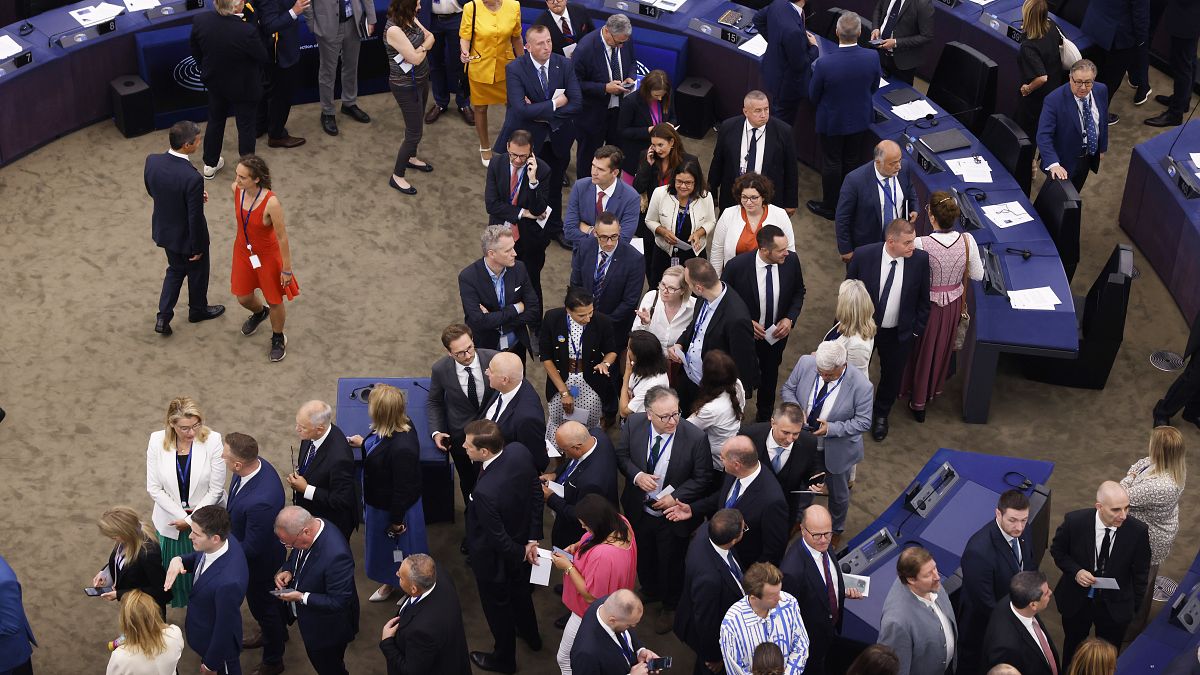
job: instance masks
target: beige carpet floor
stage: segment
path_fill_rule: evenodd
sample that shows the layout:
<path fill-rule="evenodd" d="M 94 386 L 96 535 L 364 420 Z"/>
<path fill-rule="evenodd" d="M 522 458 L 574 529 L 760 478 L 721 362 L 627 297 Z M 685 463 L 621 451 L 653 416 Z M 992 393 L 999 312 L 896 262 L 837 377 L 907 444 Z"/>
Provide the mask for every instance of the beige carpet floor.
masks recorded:
<path fill-rule="evenodd" d="M 449 115 L 427 129 L 420 156 L 436 165 L 435 173 L 410 176 L 420 194 L 403 197 L 385 185 L 404 126 L 391 98 L 380 94 L 361 101 L 375 121 L 365 127 L 343 117 L 339 138 L 320 133 L 317 105 L 294 108 L 290 129 L 310 142 L 294 151 L 262 148 L 285 211 L 302 295 L 289 305 L 289 356 L 281 364 L 268 363 L 266 333 L 244 339 L 237 330 L 245 315 L 227 289 L 234 228 L 229 167 L 208 184 L 213 263 L 210 302 L 227 304 L 228 315 L 210 323 L 187 324 L 185 300 L 178 309 L 174 336 L 164 340 L 152 331 L 165 260 L 150 238 L 150 205 L 142 183 L 143 158 L 167 148 L 165 131 L 127 140 L 107 121 L 78 131 L 0 170 L 0 286 L 4 309 L 0 323 L 0 403 L 9 413 L 0 430 L 0 549 L 24 584 L 25 607 L 40 642 L 33 661 L 41 673 L 102 673 L 107 657 L 103 644 L 117 634 L 117 607 L 81 593 L 110 548 L 93 523 L 108 505 L 129 503 L 149 518 L 150 502 L 144 489 L 144 456 L 148 435 L 162 426 L 166 401 L 184 393 L 198 399 L 214 429 L 255 435 L 272 463 L 286 465 L 296 406 L 310 398 L 334 399 L 337 378 L 345 376 L 424 376 L 440 353 L 439 330 L 462 316 L 455 281 L 458 270 L 479 256 L 484 169 L 479 165 L 474 131 Z M 1182 350 L 1188 327 L 1159 279 L 1140 255 L 1124 343 L 1105 391 L 1075 390 L 1027 382 L 1012 363 L 1002 362 L 988 426 L 961 423 L 960 380 L 954 380 L 921 426 L 899 411 L 885 444 L 869 442 L 853 497 L 849 530 L 865 526 L 892 500 L 938 447 L 1054 460 L 1053 523 L 1068 509 L 1090 506 L 1099 481 L 1118 477 L 1145 452 L 1153 404 L 1173 379 L 1147 361 L 1155 348 Z M 1084 193 L 1083 254 L 1073 291 L 1084 294 L 1115 243 L 1129 241 L 1115 223 L 1131 147 L 1156 133 L 1139 121 L 1159 111 L 1155 102 L 1135 109 L 1125 86 L 1114 108 L 1120 115 L 1101 174 L 1091 179 Z M 836 255 L 831 225 L 802 210 L 793 218 L 809 292 L 784 367 L 815 345 L 829 325 L 842 266 Z M 434 557 L 452 572 L 462 597 L 471 649 L 490 650 L 492 645 L 469 572 L 458 552 L 461 521 L 429 528 Z M 358 571 L 363 629 L 346 657 L 352 673 L 384 673 L 378 632 L 395 607 L 364 602 L 374 586 Z M 518 647 L 522 673 L 552 673 L 559 633 L 551 624 L 562 604 L 544 589 L 535 595 L 546 648 L 539 655 Z M 1200 545 L 1193 523 L 1200 498 L 1193 489 L 1181 503 L 1181 532 L 1162 574 L 1179 579 Z M 556 299 L 568 278 L 569 256 L 552 244 L 544 278 L 548 298 Z M 676 657 L 676 672 L 689 670 L 693 657 L 671 636 L 654 636 L 647 621 L 639 632 L 651 647 Z M 295 630 L 286 660 L 288 672 L 311 672 Z M 802 168 L 801 200 L 817 195 L 819 175 Z M 688 151 L 710 157 L 714 136 L 687 142 Z M 226 161 L 232 164 L 236 146 L 232 122 L 225 140 Z M 180 672 L 196 672 L 197 657 L 186 652 Z M 1170 84 L 1155 70 L 1152 83 L 1161 94 Z M 1048 556 L 1041 567 L 1055 581 L 1059 575 Z M 252 651 L 241 658 L 247 670 L 261 658 Z M 496 134 L 503 114 L 496 108 L 490 121 Z M 1195 429 L 1186 425 L 1188 443 L 1200 441 Z M 169 619 L 182 624 L 184 611 L 171 610 Z M 530 372 L 540 387 L 540 366 Z"/>

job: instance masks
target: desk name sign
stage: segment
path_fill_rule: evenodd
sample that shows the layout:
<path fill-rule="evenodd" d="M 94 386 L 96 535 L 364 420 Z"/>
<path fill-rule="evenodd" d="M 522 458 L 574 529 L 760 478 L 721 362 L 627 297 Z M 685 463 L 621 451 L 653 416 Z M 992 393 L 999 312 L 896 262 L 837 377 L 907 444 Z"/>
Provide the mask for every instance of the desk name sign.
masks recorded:
<path fill-rule="evenodd" d="M 8 59 L 0 62 L 0 76 L 3 76 L 29 64 L 33 62 L 33 54 L 28 48 L 21 45 L 25 50 Z"/>
<path fill-rule="evenodd" d="M 959 4 L 960 0 L 937 0 L 947 6 L 951 8 L 955 7 Z"/>
<path fill-rule="evenodd" d="M 924 144 L 917 142 L 917 139 L 911 135 L 906 134 L 904 147 L 907 152 L 916 159 L 918 165 L 924 173 L 929 174 L 940 173 L 944 170 L 941 164 L 933 153 Z"/>
<path fill-rule="evenodd" d="M 702 34 L 719 39 L 734 45 L 740 45 L 745 39 L 740 33 L 719 25 L 698 18 L 694 18 L 689 21 L 689 28 Z"/>
<path fill-rule="evenodd" d="M 179 13 L 203 8 L 205 5 L 205 0 L 184 0 L 181 2 L 175 2 L 168 4 L 163 4 L 145 11 L 145 16 L 148 20 L 152 21 L 171 18 Z"/>
<path fill-rule="evenodd" d="M 984 12 L 979 17 L 978 22 L 992 30 L 1006 37 L 1010 40 L 1018 44 L 1022 42 L 1024 38 L 1023 30 L 1021 28 L 1001 19 L 995 14 Z"/>
<path fill-rule="evenodd" d="M 605 5 L 608 8 L 651 18 L 658 18 L 662 13 L 666 13 L 668 10 L 661 9 L 650 4 L 642 3 L 635 0 L 606 0 Z"/>
<path fill-rule="evenodd" d="M 51 46 L 57 44 L 64 49 L 68 49 L 116 30 L 117 25 L 115 18 L 78 30 L 74 30 L 52 36 L 49 41 Z"/>
<path fill-rule="evenodd" d="M 1200 197 L 1200 179 L 1192 169 L 1188 166 L 1187 162 L 1168 155 L 1161 160 L 1163 167 L 1169 177 L 1173 179 L 1184 198 L 1193 199 Z"/>

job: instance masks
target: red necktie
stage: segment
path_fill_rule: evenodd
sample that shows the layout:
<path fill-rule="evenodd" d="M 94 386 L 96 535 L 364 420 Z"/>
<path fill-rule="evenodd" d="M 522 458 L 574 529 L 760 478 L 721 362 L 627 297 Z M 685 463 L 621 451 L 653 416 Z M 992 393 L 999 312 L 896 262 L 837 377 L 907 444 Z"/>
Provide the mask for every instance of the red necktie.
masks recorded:
<path fill-rule="evenodd" d="M 1049 664 L 1052 675 L 1058 675 L 1057 666 L 1046 637 L 1035 616 L 1033 620 L 1033 627 L 1043 654 Z"/>
<path fill-rule="evenodd" d="M 573 35 L 569 25 L 564 17 L 560 17 L 561 27 L 562 32 L 564 36 L 571 36 Z"/>
<path fill-rule="evenodd" d="M 517 203 L 518 189 L 520 182 L 521 169 L 517 168 L 511 171 L 510 188 L 511 202 L 514 206 Z M 519 232 L 518 223 L 511 223 L 514 242 L 519 241 Z"/>
<path fill-rule="evenodd" d="M 837 600 L 837 593 L 836 586 L 831 574 L 829 551 L 822 552 L 822 559 L 824 570 L 824 577 L 827 589 L 827 595 L 833 624 L 837 624 L 839 618 L 840 610 Z"/>
<path fill-rule="evenodd" d="M 596 216 L 595 220 L 598 221 L 600 215 L 604 209 L 604 192 L 598 189 L 597 189 L 596 212 Z M 592 224 L 595 226 L 596 222 Z"/>

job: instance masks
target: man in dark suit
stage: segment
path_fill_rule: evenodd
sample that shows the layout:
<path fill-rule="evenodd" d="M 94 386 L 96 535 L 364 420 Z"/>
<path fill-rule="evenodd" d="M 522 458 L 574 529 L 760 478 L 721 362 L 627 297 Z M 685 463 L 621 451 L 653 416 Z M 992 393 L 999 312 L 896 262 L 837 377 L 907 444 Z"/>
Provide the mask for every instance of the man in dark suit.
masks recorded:
<path fill-rule="evenodd" d="M 636 73 L 637 61 L 632 35 L 632 26 L 627 16 L 619 12 L 609 16 L 604 26 L 580 38 L 571 58 L 583 97 L 583 105 L 576 123 L 578 142 L 576 159 L 578 180 L 589 176 L 588 165 L 597 149 L 606 144 L 619 144 L 618 118 L 620 101 L 632 90 Z"/>
<path fill-rule="evenodd" d="M 681 501 L 666 512 L 668 519 L 678 522 L 694 518 L 705 518 L 722 508 L 736 508 L 743 516 L 747 529 L 734 551 L 735 557 L 744 569 L 757 562 L 770 562 L 776 565 L 782 559 L 791 526 L 787 519 L 788 507 L 784 495 L 772 473 L 764 469 L 758 458 L 757 450 L 749 439 L 743 436 L 736 436 L 726 442 L 719 454 L 725 471 L 721 487 L 700 500 L 689 503 Z"/>
<path fill-rule="evenodd" d="M 688 548 L 684 570 L 684 587 L 674 625 L 674 634 L 697 655 L 693 675 L 709 675 L 722 671 L 723 661 L 719 641 L 720 625 L 729 607 L 745 595 L 741 585 L 742 570 L 732 550 L 743 537 L 744 521 L 738 509 L 721 509 L 698 528 Z"/>
<path fill-rule="evenodd" d="M 179 574 L 193 572 L 194 578 L 188 606 L 185 628 L 188 644 L 201 658 L 201 673 L 241 674 L 239 657 L 242 647 L 242 623 L 240 607 L 247 590 L 248 574 L 246 559 L 237 540 L 229 538 L 231 523 L 227 510 L 217 504 L 198 508 L 191 516 L 192 526 L 189 538 L 195 549 L 193 553 L 172 559 L 167 568 L 164 590 L 170 590 Z"/>
<path fill-rule="evenodd" d="M 1188 340 L 1183 355 L 1188 361 L 1185 368 L 1168 389 L 1164 396 L 1155 405 L 1153 413 L 1155 427 L 1169 425 L 1171 418 L 1182 409 L 1183 420 L 1200 426 L 1200 387 L 1200 362 L 1194 356 L 1200 348 L 1200 313 L 1197 313 L 1192 323 Z"/>
<path fill-rule="evenodd" d="M 318 675 L 347 675 L 344 662 L 345 650 L 359 630 L 359 602 L 354 581 L 355 563 L 348 544 L 335 527 L 298 506 L 288 506 L 281 511 L 275 521 L 275 536 L 283 543 L 294 550 L 275 577 L 275 587 L 284 591 L 277 595 L 296 619 L 310 663 Z"/>
<path fill-rule="evenodd" d="M 918 214 L 917 197 L 909 168 L 903 163 L 900 146 L 893 141 L 885 140 L 875 146 L 873 160 L 850 172 L 843 183 L 837 203 L 835 227 L 838 250 L 843 262 L 849 263 L 857 247 L 884 241 L 887 228 L 893 220 L 905 218 L 915 223 Z"/>
<path fill-rule="evenodd" d="M 495 356 L 485 371 L 492 393 L 489 399 L 485 400 L 478 419 L 485 419 L 495 422 L 506 440 L 523 444 L 540 474 L 548 464 L 545 440 L 546 429 L 545 414 L 540 398 L 530 383 L 524 379 L 523 363 L 514 354 L 500 353 Z"/>
<path fill-rule="evenodd" d="M 154 242 L 165 251 L 168 264 L 161 291 L 155 331 L 165 336 L 173 334 L 170 324 L 185 277 L 189 286 L 189 321 L 193 323 L 216 318 L 224 312 L 224 305 L 207 305 L 207 294 L 209 279 L 209 233 L 203 210 L 207 197 L 201 176 L 187 157 L 201 146 L 203 136 L 195 122 L 184 120 L 174 124 L 169 131 L 170 151 L 148 156 L 145 163 L 144 180 L 147 192 L 153 200 L 152 231 Z"/>
<path fill-rule="evenodd" d="M 737 255 L 726 264 L 722 272 L 722 280 L 739 296 L 750 311 L 754 336 L 755 354 L 759 376 L 756 421 L 762 422 L 768 420 L 773 410 L 779 369 L 790 333 L 802 309 L 805 293 L 802 270 L 798 256 L 788 251 L 788 239 L 779 227 L 767 224 L 756 233 L 757 250 Z"/>
<path fill-rule="evenodd" d="M 983 660 L 978 669 L 981 673 L 1001 663 L 1015 667 L 1023 675 L 1056 675 L 1062 671 L 1058 654 L 1047 632 L 1045 624 L 1037 614 L 1049 606 L 1051 594 L 1045 575 L 1036 570 L 1027 570 L 1015 574 L 1010 581 L 1006 596 L 1002 597 L 993 610 L 983 635 L 982 646 Z M 960 658 L 959 672 L 969 673 L 975 670 L 965 670 Z M 979 635 L 963 631 L 962 635 Z"/>
<path fill-rule="evenodd" d="M 1080 59 L 1071 69 L 1069 81 L 1047 95 L 1040 115 L 1036 138 L 1043 169 L 1053 180 L 1069 179 L 1077 190 L 1081 190 L 1090 171 L 1097 172 L 1108 145 L 1108 125 L 1105 121 L 1108 116 L 1109 97 L 1106 85 L 1096 80 L 1097 72 L 1096 65 L 1086 59 Z"/>
<path fill-rule="evenodd" d="M 812 505 L 805 510 L 801 524 L 801 538 L 793 543 L 784 556 L 779 568 L 783 574 L 783 590 L 796 598 L 809 639 L 809 655 L 804 671 L 806 675 L 821 675 L 845 671 L 846 663 L 833 661 L 838 657 L 834 648 L 841 633 L 846 599 L 861 599 L 861 594 L 857 588 L 847 588 L 836 558 L 830 551 L 833 532 L 830 512 L 822 505 Z"/>
<path fill-rule="evenodd" d="M 767 41 L 767 47 L 762 59 L 762 76 L 771 97 L 773 115 L 790 125 L 794 123 L 800 102 L 808 98 L 810 72 L 819 54 L 816 37 L 807 30 L 804 15 L 805 0 L 775 0 L 771 4 L 757 11 L 753 18 L 753 24 Z"/>
<path fill-rule="evenodd" d="M 959 594 L 958 623 L 964 635 L 980 635 L 992 617 L 992 611 L 1009 591 L 1009 583 L 1015 575 L 1024 570 L 1036 570 L 1037 566 L 1028 541 L 1022 536 L 1029 518 L 1030 501 L 1020 490 L 1010 489 L 1001 494 L 996 507 L 994 520 L 987 523 L 968 540 L 962 556 L 961 565 L 963 585 Z M 969 673 L 980 666 L 981 650 L 977 641 L 968 641 L 959 648 L 960 667 Z"/>
<path fill-rule="evenodd" d="M 620 178 L 623 152 L 614 145 L 604 145 L 596 150 L 591 161 L 590 177 L 577 180 L 570 192 L 567 209 L 563 222 L 564 239 L 574 248 L 587 241 L 602 213 L 612 213 L 620 223 L 621 239 L 627 243 L 632 239 L 637 229 L 640 212 L 640 198 L 637 192 Z"/>
<path fill-rule="evenodd" d="M 1200 4 L 1189 0 L 1167 0 L 1165 10 L 1165 26 L 1170 39 L 1169 56 L 1169 69 L 1173 77 L 1173 91 L 1170 96 L 1158 95 L 1155 101 L 1167 106 L 1166 110 L 1154 117 L 1144 120 L 1144 124 L 1155 127 L 1179 126 L 1190 107 L 1196 64 L 1197 46 L 1200 39 Z"/>
<path fill-rule="evenodd" d="M 300 408 L 296 416 L 296 430 L 301 440 L 296 467 L 284 478 L 294 492 L 292 504 L 303 507 L 311 513 L 332 523 L 347 541 L 358 525 L 358 501 L 353 453 L 342 430 L 332 423 L 333 411 L 329 405 L 321 401 L 309 401 Z"/>
<path fill-rule="evenodd" d="M 547 484 L 543 483 L 542 496 L 556 516 L 551 535 L 552 545 L 563 549 L 579 540 L 584 532 L 575 514 L 575 506 L 581 498 L 589 494 L 598 494 L 618 507 L 616 453 L 606 433 L 598 428 L 590 432 L 582 423 L 568 420 L 556 429 L 555 445 L 565 458 L 563 466 L 555 473 L 542 475 L 542 481 L 553 481 L 562 487 L 563 495 L 559 495 Z"/>
<path fill-rule="evenodd" d="M 513 352 L 523 361 L 527 353 L 536 354 L 528 328 L 541 320 L 541 304 L 524 264 L 516 259 L 515 244 L 512 228 L 502 225 L 488 225 L 481 235 L 483 257 L 462 270 L 457 278 L 466 324 L 471 327 L 478 347 Z"/>
<path fill-rule="evenodd" d="M 881 77 L 878 55 L 857 45 L 861 30 L 861 19 L 854 12 L 843 12 L 837 22 L 838 48 L 830 50 L 813 64 L 813 71 L 809 89 L 810 99 L 816 112 L 815 126 L 821 146 L 822 201 L 810 200 L 806 205 L 811 212 L 827 220 L 834 220 L 840 191 L 845 177 L 856 168 L 865 152 L 867 130 L 874 120 L 872 98 Z"/>
<path fill-rule="evenodd" d="M 479 469 L 466 455 L 462 447 L 463 429 L 468 422 L 478 417 L 484 402 L 494 393 L 485 374 L 492 359 L 498 353 L 493 350 L 476 348 L 470 327 L 455 322 L 442 331 L 441 341 L 448 355 L 441 358 L 432 366 L 430 390 L 426 406 L 428 422 L 435 445 L 444 452 L 450 452 L 458 476 L 464 504 L 468 503 Z"/>
<path fill-rule="evenodd" d="M 537 564 L 537 545 L 542 536 L 543 505 L 540 479 L 528 449 L 518 441 L 506 445 L 500 428 L 491 420 L 477 420 L 466 425 L 464 446 L 471 459 L 482 464 L 480 476 L 467 511 L 466 533 L 469 552 L 468 564 L 474 573 L 484 614 L 495 641 L 492 652 L 470 651 L 471 662 L 483 670 L 511 673 L 516 671 L 515 643 L 518 635 L 535 651 L 540 650 L 542 642 L 530 593 L 530 564 Z"/>
<path fill-rule="evenodd" d="M 877 442 L 885 439 L 888 432 L 888 415 L 898 393 L 901 379 L 914 339 L 923 333 L 928 319 L 930 279 L 928 253 L 914 248 L 915 228 L 911 222 L 897 219 L 887 227 L 886 242 L 861 246 L 855 249 L 847 271 L 847 278 L 861 280 L 875 302 L 875 320 L 878 327 L 875 342 L 880 361 L 880 379 L 876 387 L 873 413 L 872 436 Z"/>
<path fill-rule="evenodd" d="M 738 369 L 739 378 L 746 393 L 746 398 L 750 398 L 759 378 L 754 348 L 754 335 L 753 322 L 746 305 L 736 292 L 731 292 L 728 285 L 719 280 L 712 265 L 703 258 L 694 258 L 685 262 L 684 283 L 691 293 L 698 297 L 691 322 L 681 335 L 677 343 L 668 350 L 668 359 L 683 364 L 683 377 L 677 378 L 680 389 L 680 400 L 684 410 L 689 410 L 701 379 L 703 355 L 713 349 L 720 349 L 732 357 Z"/>
<path fill-rule="evenodd" d="M 519 128 L 508 135 L 506 161 L 493 161 L 488 165 L 484 199 L 489 218 L 489 225 L 506 225 L 512 229 L 517 259 L 523 262 L 539 301 L 544 306 L 541 282 L 541 272 L 545 262 L 545 251 L 550 236 L 546 229 L 549 220 L 558 211 L 549 204 L 556 194 L 561 209 L 561 187 L 552 181 L 552 168 L 533 155 L 531 133 Z"/>
<path fill-rule="evenodd" d="M 790 216 L 799 204 L 797 161 L 792 129 L 786 121 L 771 118 L 771 108 L 767 95 L 761 91 L 753 90 L 744 96 L 742 117 L 733 117 L 724 121 L 720 126 L 708 175 L 708 184 L 715 193 L 717 204 L 721 210 L 734 205 L 733 182 L 742 174 L 756 172 L 768 177 L 774 185 L 777 205 L 784 208 Z"/>
<path fill-rule="evenodd" d="M 31 662 L 32 648 L 37 645 L 24 610 L 20 583 L 11 567 L 4 558 L 0 555 L 0 616 L 4 617 L 0 624 L 0 671 L 14 675 L 32 675 L 33 671 Z"/>
<path fill-rule="evenodd" d="M 200 77 L 208 93 L 208 118 L 203 151 L 204 177 L 211 180 L 224 165 L 221 151 L 226 120 L 231 113 L 236 117 L 239 156 L 255 153 L 256 144 L 256 113 L 262 94 L 262 69 L 271 59 L 254 25 L 243 21 L 244 0 L 217 0 L 215 12 L 199 12 L 193 21 L 190 43 L 191 53 L 200 70 Z M 307 5 L 310 0 L 297 0 Z"/>
<path fill-rule="evenodd" d="M 693 502 L 708 494 L 712 478 L 712 458 L 706 434 L 682 418 L 678 395 L 668 387 L 656 386 L 647 391 L 644 398 L 645 416 L 631 414 L 622 430 L 616 448 L 618 467 L 627 480 L 621 498 L 622 509 L 634 530 L 638 547 L 637 574 L 644 596 L 651 600 L 661 600 L 664 605 L 659 621 L 670 627 L 666 620 L 678 604 L 682 587 L 681 569 L 693 523 L 668 521 L 663 515 L 666 510 L 681 501 Z M 660 495 L 670 487 L 668 495 Z"/>
<path fill-rule="evenodd" d="M 611 594 L 596 599 L 585 612 L 571 649 L 571 671 L 580 675 L 645 675 L 650 672 L 646 667 L 647 660 L 659 657 L 656 653 L 643 646 L 633 630 L 640 621 L 644 611 L 642 601 L 629 589 L 619 589 Z"/>
<path fill-rule="evenodd" d="M 1147 524 L 1129 515 L 1129 498 L 1124 488 L 1116 482 L 1106 481 L 1098 488 L 1095 509 L 1080 509 L 1066 514 L 1051 543 L 1050 552 L 1062 575 L 1054 591 L 1062 621 L 1064 636 L 1062 660 L 1064 669 L 1068 668 L 1078 646 L 1095 626 L 1097 636 L 1120 648 L 1130 622 L 1137 613 L 1149 580 L 1150 552 Z M 1097 578 L 1113 578 L 1120 587 L 1116 590 L 1091 588 Z"/>
<path fill-rule="evenodd" d="M 1083 33 L 1092 39 L 1093 45 L 1100 53 L 1100 69 L 1097 77 L 1106 86 L 1109 105 L 1137 56 L 1139 46 L 1144 47 L 1149 42 L 1150 22 L 1149 0 L 1090 0 L 1080 27 Z M 1116 114 L 1110 113 L 1100 119 L 1101 124 L 1110 125 L 1115 124 L 1120 120 Z"/>
<path fill-rule="evenodd" d="M 284 491 L 277 472 L 267 460 L 259 455 L 259 447 L 255 439 L 245 434 L 235 432 L 225 435 L 222 459 L 232 477 L 227 502 L 232 535 L 240 544 L 246 559 L 248 572 L 247 605 L 261 629 L 259 635 L 243 642 L 243 648 L 263 648 L 263 660 L 255 669 L 256 675 L 276 675 L 284 670 L 282 659 L 285 651 L 286 630 L 280 605 L 269 593 L 274 588 L 273 577 L 285 559 L 285 548 L 274 535 L 274 520 L 285 505 Z"/>
<path fill-rule="evenodd" d="M 805 413 L 797 403 L 781 402 L 776 407 L 768 423 L 758 423 L 742 427 L 739 433 L 749 438 L 757 450 L 760 464 L 775 476 L 788 502 L 788 520 L 789 526 L 797 521 L 802 510 L 812 502 L 811 495 L 794 494 L 799 491 L 810 491 L 816 486 L 822 490 L 824 467 L 816 438 L 810 430 L 804 429 Z"/>
<path fill-rule="evenodd" d="M 872 19 L 876 27 L 871 36 L 871 40 L 882 40 L 878 47 L 882 68 L 887 75 L 911 85 L 917 68 L 922 62 L 923 48 L 934 39 L 934 11 L 931 0 L 878 0 Z"/>
<path fill-rule="evenodd" d="M 312 0 L 297 0 L 289 7 L 288 0 L 256 0 L 253 4 L 257 13 L 259 31 L 271 57 L 266 73 L 267 93 L 258 111 L 258 132 L 268 134 L 268 146 L 272 148 L 293 148 L 304 144 L 306 139 L 292 136 L 285 129 L 299 73 L 300 51 L 299 18 L 310 5 Z M 355 108 L 365 118 L 365 113 Z"/>
<path fill-rule="evenodd" d="M 475 123 L 475 115 L 471 105 L 469 88 L 461 82 L 464 66 L 459 57 L 461 52 L 459 38 L 464 3 L 457 0 L 434 0 L 428 3 L 421 2 L 418 14 L 420 21 L 435 37 L 435 42 L 428 55 L 430 66 L 430 105 L 423 122 L 431 126 L 449 107 L 451 93 L 455 98 L 455 106 L 466 125 L 473 127 Z"/>
<path fill-rule="evenodd" d="M 579 40 L 595 28 L 586 6 L 563 0 L 546 0 L 547 10 L 538 16 L 534 23 L 549 27 L 552 41 L 553 52 L 570 58 Z"/>
<path fill-rule="evenodd" d="M 613 325 L 614 341 L 618 354 L 625 349 L 628 335 L 642 292 L 645 266 L 643 255 L 625 241 L 621 241 L 621 227 L 615 215 L 606 211 L 599 214 L 591 237 L 580 242 L 572 252 L 570 285 L 580 287 L 594 296 L 594 309 L 609 318 Z M 621 369 L 613 368 L 614 387 L 619 383 Z M 613 409 L 605 414 L 615 413 L 615 400 Z"/>
<path fill-rule="evenodd" d="M 450 575 L 437 568 L 432 557 L 418 552 L 406 558 L 397 571 L 398 587 L 405 595 L 396 616 L 387 622 L 382 631 L 380 648 L 386 658 L 388 675 L 424 675 L 434 673 L 448 675 L 472 675 L 460 601 Z"/>

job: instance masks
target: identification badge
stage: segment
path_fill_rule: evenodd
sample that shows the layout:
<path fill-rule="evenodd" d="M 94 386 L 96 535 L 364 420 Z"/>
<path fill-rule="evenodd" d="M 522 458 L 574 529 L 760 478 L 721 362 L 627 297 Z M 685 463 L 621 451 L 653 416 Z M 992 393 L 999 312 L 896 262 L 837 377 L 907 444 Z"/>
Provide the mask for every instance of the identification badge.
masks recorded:
<path fill-rule="evenodd" d="M 262 266 L 258 256 L 252 254 L 249 258 L 250 263 L 253 269 L 258 269 Z"/>
<path fill-rule="evenodd" d="M 676 256 L 672 256 L 670 259 L 670 266 L 675 267 L 673 266 L 678 266 L 680 263 L 680 259 Z"/>
<path fill-rule="evenodd" d="M 402 550 L 398 549 L 394 549 L 393 554 L 393 562 L 399 563 L 404 561 L 404 555 Z"/>

